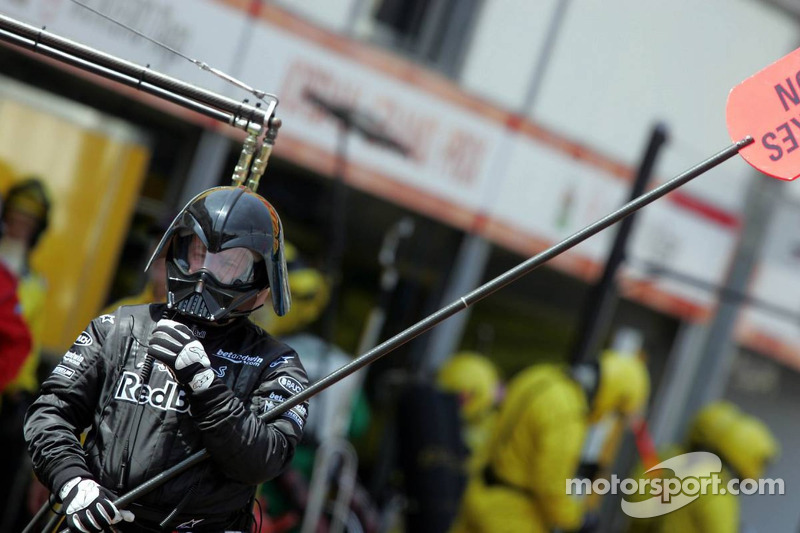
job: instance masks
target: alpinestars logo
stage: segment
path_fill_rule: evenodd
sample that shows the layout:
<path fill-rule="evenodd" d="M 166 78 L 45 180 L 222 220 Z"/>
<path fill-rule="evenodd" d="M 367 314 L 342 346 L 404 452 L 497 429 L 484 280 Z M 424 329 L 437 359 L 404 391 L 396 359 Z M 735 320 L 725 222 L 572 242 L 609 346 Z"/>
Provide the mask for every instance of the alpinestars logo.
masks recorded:
<path fill-rule="evenodd" d="M 167 411 L 186 412 L 190 409 L 185 397 L 185 391 L 181 390 L 175 381 L 167 381 L 163 388 L 153 388 L 147 385 L 143 385 L 139 376 L 132 372 L 124 371 L 115 393 L 115 399 L 136 404 L 142 404 L 146 403 L 155 408 Z"/>
<path fill-rule="evenodd" d="M 270 362 L 269 368 L 274 368 L 291 360 L 294 359 L 294 356 L 282 356 L 274 360 L 271 364 Z"/>

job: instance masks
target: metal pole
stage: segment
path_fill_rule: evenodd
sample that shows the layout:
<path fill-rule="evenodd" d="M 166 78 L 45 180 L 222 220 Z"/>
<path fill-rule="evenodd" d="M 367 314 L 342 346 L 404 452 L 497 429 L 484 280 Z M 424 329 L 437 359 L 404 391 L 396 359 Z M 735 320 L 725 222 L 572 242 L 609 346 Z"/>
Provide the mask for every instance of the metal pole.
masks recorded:
<path fill-rule="evenodd" d="M 327 206 L 330 210 L 328 214 L 329 224 L 329 241 L 325 269 L 331 285 L 329 301 L 322 320 L 322 336 L 329 343 L 335 343 L 335 337 L 336 321 L 341 294 L 342 276 L 341 272 L 344 252 L 346 245 L 347 204 L 348 190 L 344 181 L 345 177 L 347 161 L 347 149 L 352 123 L 347 121 L 341 121 L 338 127 L 336 157 L 332 188 L 332 202 Z"/>
<path fill-rule="evenodd" d="M 277 106 L 277 98 L 271 96 L 266 109 L 249 105 L 201 88 L 70 40 L 58 36 L 0 14 L 0 40 L 16 45 L 76 67 L 162 98 L 222 122 L 245 129 L 250 121 L 267 125 Z"/>
<path fill-rule="evenodd" d="M 35 527 L 44 517 L 50 510 L 49 500 L 42 506 L 32 518 L 28 524 L 25 528 L 22 533 L 31 533 Z M 47 529 L 47 525 L 45 531 L 53 529 L 57 524 L 57 522 L 54 522 L 48 521 L 49 529 Z M 61 518 L 57 516 L 56 518 Z"/>
<path fill-rule="evenodd" d="M 601 277 L 592 287 L 585 301 L 578 329 L 578 336 L 572 355 L 572 363 L 586 362 L 594 359 L 603 336 L 607 331 L 613 315 L 613 308 L 617 297 L 616 282 L 616 274 L 625 257 L 625 251 L 635 218 L 631 215 L 622 222 L 616 234 Z M 630 193 L 630 200 L 642 195 L 651 176 L 657 157 L 667 138 L 667 127 L 659 123 L 654 126 Z"/>
<path fill-rule="evenodd" d="M 518 265 L 406 329 L 313 384 L 260 417 L 266 421 L 271 421 L 332 385 L 368 365 L 443 321 L 529 273 L 543 264 L 688 182 L 737 154 L 740 150 L 754 142 L 752 137 L 748 136 L 652 190 L 629 202 L 617 210 Z M 123 507 L 156 488 L 173 477 L 209 458 L 211 453 L 204 449 L 192 455 L 116 500 L 115 504 Z"/>

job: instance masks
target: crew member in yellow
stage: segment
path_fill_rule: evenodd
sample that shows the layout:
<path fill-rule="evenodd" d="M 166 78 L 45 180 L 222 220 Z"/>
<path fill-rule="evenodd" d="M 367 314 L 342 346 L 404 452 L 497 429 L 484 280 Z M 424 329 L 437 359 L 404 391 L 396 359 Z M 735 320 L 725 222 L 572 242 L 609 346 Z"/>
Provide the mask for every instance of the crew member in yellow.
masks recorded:
<path fill-rule="evenodd" d="M 354 440 L 361 437 L 369 425 L 370 409 L 364 392 L 351 381 L 349 386 L 345 384 L 327 389 L 312 398 L 309 403 L 309 416 L 305 427 L 303 440 L 297 447 L 291 465 L 277 478 L 261 486 L 261 519 L 265 522 L 262 531 L 299 531 L 308 500 L 312 470 L 317 459 L 317 452 L 321 443 L 334 442 L 336 436 Z M 352 356 L 309 331 L 326 309 L 330 298 L 330 280 L 310 263 L 298 249 L 286 241 L 284 246 L 292 304 L 290 312 L 280 317 L 270 308 L 265 307 L 252 313 L 251 319 L 271 335 L 295 349 L 302 360 L 310 382 L 315 382 L 351 361 Z M 371 530 L 370 524 L 376 521 L 372 502 L 362 485 L 356 480 L 350 509 L 366 531 Z M 328 518 L 322 516 L 317 530 L 327 529 Z M 337 435 L 340 421 L 345 421 L 345 435 Z"/>
<path fill-rule="evenodd" d="M 462 351 L 451 356 L 440 368 L 437 373 L 437 384 L 440 389 L 457 395 L 459 399 L 460 412 L 462 420 L 462 436 L 470 454 L 467 466 L 468 473 L 477 472 L 484 464 L 484 452 L 492 432 L 492 428 L 496 418 L 498 404 L 501 397 L 502 384 L 498 370 L 492 361 L 482 354 L 472 351 Z"/>
<path fill-rule="evenodd" d="M 302 257 L 295 246 L 290 243 L 284 242 L 288 274 L 288 279 L 292 297 L 292 310 L 282 317 L 278 316 L 267 306 L 255 311 L 250 317 L 253 321 L 274 337 L 281 337 L 303 331 L 319 318 L 327 305 L 330 297 L 330 283 L 320 271 L 308 265 Z"/>
<path fill-rule="evenodd" d="M 37 374 L 40 358 L 47 285 L 45 279 L 31 269 L 30 258 L 48 224 L 51 204 L 46 186 L 40 178 L 30 176 L 15 183 L 6 192 L 2 219 L 4 230 L 0 243 L 0 261 L 18 277 L 17 294 L 23 317 L 29 329 L 31 338 L 31 350 L 18 374 L 3 392 L 0 408 L 0 436 L 4 449 L 0 478 L 8 480 L 2 487 L 12 491 L 11 496 L 0 489 L 0 500 L 3 506 L 0 528 L 12 523 L 20 507 L 19 497 L 32 476 L 28 463 L 22 432 L 24 414 L 39 389 Z"/>
<path fill-rule="evenodd" d="M 730 402 L 720 401 L 709 404 L 697 413 L 690 424 L 686 445 L 674 446 L 661 456 L 663 460 L 691 452 L 710 452 L 718 456 L 722 463 L 719 488 L 725 488 L 730 480 L 758 479 L 763 476 L 768 464 L 779 455 L 779 446 L 768 427 L 758 419 L 743 412 Z M 741 523 L 738 496 L 726 489 L 726 493 L 702 493 L 692 502 L 680 508 L 657 517 L 631 519 L 629 533 L 664 533 L 677 531 L 688 533 L 738 533 L 741 529 Z M 703 471 L 684 473 L 684 478 L 688 475 L 700 478 L 709 476 L 708 464 L 698 465 Z M 662 469 L 650 473 L 662 477 L 672 475 L 671 471 Z M 635 500 L 657 501 L 658 497 L 649 495 L 639 496 Z M 640 478 L 645 475 L 640 468 L 636 477 Z"/>
<path fill-rule="evenodd" d="M 606 351 L 599 358 L 597 363 L 572 367 L 545 364 L 529 367 L 515 376 L 508 385 L 486 453 L 487 466 L 471 479 L 452 532 L 491 532 L 538 533 L 554 530 L 577 530 L 582 524 L 584 511 L 581 501 L 566 493 L 566 482 L 576 475 L 588 426 L 613 412 L 625 415 L 633 414 L 643 407 L 649 395 L 650 381 L 644 362 L 637 357 Z"/>

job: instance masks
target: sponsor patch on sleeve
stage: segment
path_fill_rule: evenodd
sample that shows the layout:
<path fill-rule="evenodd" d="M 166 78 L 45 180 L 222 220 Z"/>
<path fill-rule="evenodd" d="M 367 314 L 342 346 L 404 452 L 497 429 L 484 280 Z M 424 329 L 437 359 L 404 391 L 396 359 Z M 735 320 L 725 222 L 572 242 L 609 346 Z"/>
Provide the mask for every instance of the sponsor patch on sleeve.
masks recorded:
<path fill-rule="evenodd" d="M 81 363 L 84 361 L 84 357 L 77 353 L 72 351 L 68 351 L 64 356 L 62 362 L 76 367 L 80 367 Z"/>
<path fill-rule="evenodd" d="M 304 387 L 295 379 L 288 376 L 281 376 L 278 378 L 278 382 L 282 388 L 283 388 L 292 395 L 298 394 L 304 390 Z"/>
<path fill-rule="evenodd" d="M 78 335 L 77 339 L 75 340 L 74 344 L 78 346 L 88 346 L 92 345 L 93 341 L 92 337 L 85 331 Z"/>
<path fill-rule="evenodd" d="M 53 374 L 61 375 L 70 379 L 74 378 L 75 370 L 69 368 L 59 363 L 53 370 Z"/>
<path fill-rule="evenodd" d="M 290 419 L 293 422 L 301 429 L 303 429 L 305 420 L 299 415 L 292 410 L 289 410 L 281 415 L 281 417 Z"/>
<path fill-rule="evenodd" d="M 291 409 L 292 410 L 296 412 L 305 419 L 306 417 L 307 419 L 307 410 L 304 404 L 301 404 L 296 406 Z"/>

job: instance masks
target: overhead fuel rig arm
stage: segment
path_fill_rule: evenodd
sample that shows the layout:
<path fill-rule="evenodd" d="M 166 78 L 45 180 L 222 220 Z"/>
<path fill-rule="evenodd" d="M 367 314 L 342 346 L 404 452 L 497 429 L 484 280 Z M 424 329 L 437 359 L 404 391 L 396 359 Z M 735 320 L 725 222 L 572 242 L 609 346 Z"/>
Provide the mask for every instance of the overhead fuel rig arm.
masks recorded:
<path fill-rule="evenodd" d="M 252 93 L 260 101 L 253 106 L 246 100 L 241 102 L 163 74 L 149 68 L 111 55 L 0 14 L 0 40 L 152 95 L 236 128 L 248 133 L 232 179 L 235 185 L 242 185 L 255 190 L 264 171 L 281 123 L 274 115 L 279 101 L 275 95 L 254 89 L 205 64 L 191 60 L 203 69 L 223 78 Z"/>

